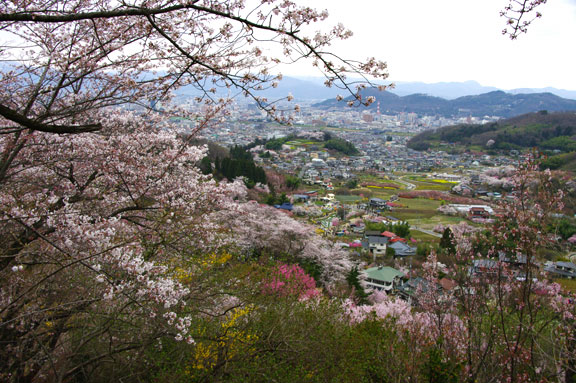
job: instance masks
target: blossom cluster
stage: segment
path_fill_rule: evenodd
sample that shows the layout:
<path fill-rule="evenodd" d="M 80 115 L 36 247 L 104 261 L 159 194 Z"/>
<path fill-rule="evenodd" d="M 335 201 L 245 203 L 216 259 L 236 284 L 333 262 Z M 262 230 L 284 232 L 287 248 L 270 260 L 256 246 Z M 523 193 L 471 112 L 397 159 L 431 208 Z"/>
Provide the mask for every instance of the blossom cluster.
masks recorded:
<path fill-rule="evenodd" d="M 283 296 L 295 296 L 301 299 L 308 299 L 319 296 L 319 292 L 316 288 L 316 281 L 310 276 L 298 265 L 294 265 L 280 264 L 277 268 L 276 272 L 269 281 L 263 285 L 263 292 Z"/>

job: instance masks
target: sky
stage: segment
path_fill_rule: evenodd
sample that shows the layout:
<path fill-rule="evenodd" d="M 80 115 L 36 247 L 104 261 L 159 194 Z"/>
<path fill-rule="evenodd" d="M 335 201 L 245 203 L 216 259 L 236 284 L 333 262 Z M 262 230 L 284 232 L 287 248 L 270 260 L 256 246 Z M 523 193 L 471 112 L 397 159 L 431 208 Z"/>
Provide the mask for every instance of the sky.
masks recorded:
<path fill-rule="evenodd" d="M 454 82 L 473 80 L 485 86 L 493 86 L 503 89 L 552 87 L 563 89 L 576 90 L 576 0 L 551 0 L 538 9 L 544 15 L 532 24 L 527 33 L 512 41 L 501 33 L 507 21 L 498 14 L 508 4 L 506 0 L 297 0 L 301 3 L 319 9 L 327 9 L 330 15 L 326 22 L 314 26 L 315 30 L 325 30 L 340 22 L 353 31 L 354 36 L 347 41 L 334 45 L 333 50 L 345 58 L 364 59 L 370 56 L 387 61 L 391 81 Z M 312 75 L 310 67 L 294 65 L 282 69 L 283 74 L 294 75 Z"/>

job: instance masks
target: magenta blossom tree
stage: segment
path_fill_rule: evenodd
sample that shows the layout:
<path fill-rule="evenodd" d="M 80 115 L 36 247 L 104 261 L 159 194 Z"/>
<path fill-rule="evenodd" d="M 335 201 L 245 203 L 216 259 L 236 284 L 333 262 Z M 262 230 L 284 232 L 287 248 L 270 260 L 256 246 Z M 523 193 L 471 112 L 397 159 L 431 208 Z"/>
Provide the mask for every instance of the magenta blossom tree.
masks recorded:
<path fill-rule="evenodd" d="M 279 264 L 273 277 L 263 285 L 263 292 L 269 294 L 273 294 L 281 296 L 292 296 L 301 299 L 308 299 L 319 296 L 319 292 L 317 289 L 315 280 L 310 276 L 298 265 Z"/>

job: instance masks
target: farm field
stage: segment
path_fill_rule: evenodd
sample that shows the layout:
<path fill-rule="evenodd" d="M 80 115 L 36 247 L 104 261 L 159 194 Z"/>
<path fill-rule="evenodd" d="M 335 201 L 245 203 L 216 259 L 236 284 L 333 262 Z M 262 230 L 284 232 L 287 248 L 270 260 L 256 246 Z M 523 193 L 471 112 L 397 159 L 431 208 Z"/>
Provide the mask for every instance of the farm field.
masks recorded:
<path fill-rule="evenodd" d="M 433 229 L 437 224 L 448 225 L 452 225 L 460 223 L 464 219 L 460 217 L 453 217 L 440 214 L 437 210 L 441 205 L 442 201 L 419 198 L 409 199 L 401 198 L 395 202 L 404 206 L 396 208 L 387 214 L 398 219 L 409 222 L 413 226 L 417 226 L 429 230 Z"/>
<path fill-rule="evenodd" d="M 563 289 L 572 292 L 576 292 L 576 280 L 570 279 L 558 279 L 554 281 L 558 283 L 559 283 Z"/>
<path fill-rule="evenodd" d="M 429 190 L 448 191 L 459 182 L 448 181 L 440 179 L 433 179 L 425 177 L 419 176 L 407 176 L 402 178 L 416 186 L 416 190 Z"/>
<path fill-rule="evenodd" d="M 458 224 L 463 221 L 469 222 L 461 217 L 454 217 L 441 214 L 437 210 L 444 202 L 440 200 L 434 200 L 426 198 L 400 198 L 393 203 L 400 205 L 398 207 L 394 207 L 392 211 L 383 214 L 409 223 L 413 226 L 427 230 L 431 230 L 439 224 L 444 225 L 453 225 Z M 407 191 L 406 185 L 398 181 L 369 174 L 359 177 L 358 183 L 365 186 L 351 190 L 355 195 L 339 195 L 335 197 L 340 201 L 345 202 L 354 202 L 363 199 L 367 202 L 369 198 L 377 197 L 375 198 L 389 199 L 394 196 Z M 449 191 L 456 182 L 427 178 L 425 174 L 410 174 L 404 173 L 401 177 L 401 179 L 416 186 L 416 190 Z M 427 234 L 415 231 L 416 236 L 420 236 L 429 240 L 435 240 L 436 238 Z"/>
<path fill-rule="evenodd" d="M 353 195 L 337 195 L 335 196 L 336 200 L 337 200 L 344 203 L 355 203 L 361 201 L 363 198 L 359 196 Z"/>

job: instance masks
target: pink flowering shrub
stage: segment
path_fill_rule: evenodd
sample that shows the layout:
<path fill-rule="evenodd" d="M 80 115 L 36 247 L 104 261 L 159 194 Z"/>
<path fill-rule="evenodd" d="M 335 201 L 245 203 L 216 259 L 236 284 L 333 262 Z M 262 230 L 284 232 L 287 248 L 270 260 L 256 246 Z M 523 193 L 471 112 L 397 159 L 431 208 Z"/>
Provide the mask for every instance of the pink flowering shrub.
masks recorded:
<path fill-rule="evenodd" d="M 270 280 L 264 283 L 262 291 L 267 294 L 272 294 L 282 296 L 296 297 L 300 299 L 308 299 L 319 296 L 320 294 L 316 287 L 315 279 L 310 276 L 298 265 L 279 264 Z"/>

